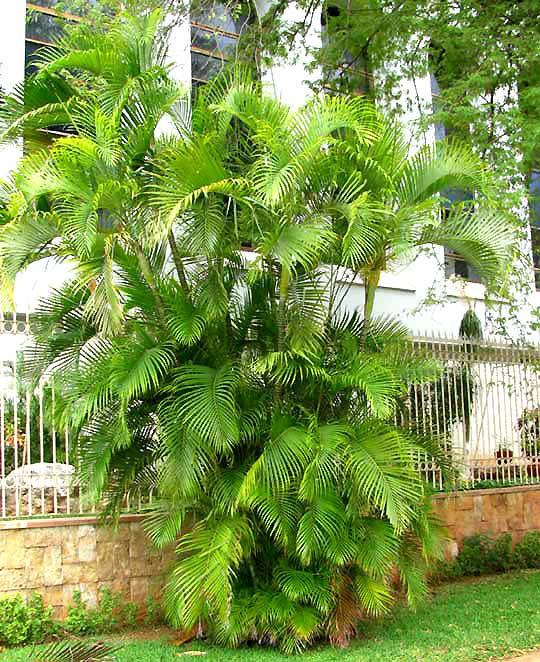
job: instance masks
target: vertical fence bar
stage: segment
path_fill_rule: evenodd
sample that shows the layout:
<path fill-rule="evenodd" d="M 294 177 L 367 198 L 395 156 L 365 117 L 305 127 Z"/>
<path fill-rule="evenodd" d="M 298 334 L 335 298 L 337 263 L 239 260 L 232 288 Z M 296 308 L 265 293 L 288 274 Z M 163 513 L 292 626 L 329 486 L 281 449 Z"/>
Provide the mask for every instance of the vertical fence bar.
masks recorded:
<path fill-rule="evenodd" d="M 43 389 L 43 378 L 39 379 L 38 392 L 38 407 L 39 429 L 39 445 L 40 463 L 44 463 L 44 419 L 43 396 L 44 398 Z M 44 515 L 46 510 L 45 505 L 45 490 L 43 480 L 41 486 L 40 500 L 41 514 Z"/>
<path fill-rule="evenodd" d="M 511 353 L 513 359 L 509 367 L 509 372 L 511 369 L 512 396 L 511 401 L 511 420 L 509 423 L 509 430 L 510 438 L 508 446 L 508 455 L 507 460 L 512 482 L 517 482 L 516 465 L 513 459 L 515 452 L 514 435 L 514 431 L 519 415 L 519 406 L 518 397 L 521 402 L 521 390 L 520 386 L 525 383 L 523 372 L 524 362 L 524 358 L 518 348 L 512 348 Z"/>
<path fill-rule="evenodd" d="M 32 432 L 31 427 L 31 392 L 28 387 L 26 390 L 26 419 L 25 432 L 26 460 L 26 466 L 30 467 L 31 463 L 31 436 Z M 30 477 L 27 492 L 28 515 L 31 516 L 33 513 L 33 490 Z M 24 457 L 23 459 L 23 465 L 24 463 Z"/>
<path fill-rule="evenodd" d="M 51 383 L 50 387 L 51 391 L 51 405 L 52 425 L 51 429 L 52 441 L 52 447 L 53 479 L 53 510 L 56 515 L 58 512 L 58 490 L 57 485 L 58 479 L 57 456 L 57 446 L 56 423 L 55 414 L 56 416 L 55 386 L 53 378 L 51 378 Z"/>
<path fill-rule="evenodd" d="M 0 354 L 0 469 L 1 491 L 1 511 L 2 517 L 6 517 L 6 487 L 5 480 L 6 476 L 5 453 L 5 417 L 4 400 L 5 396 L 4 391 L 5 376 L 4 367 L 4 361 L 2 356 Z M 5 333 L 4 319 L 3 314 L 0 312 L 0 333 Z"/>
<path fill-rule="evenodd" d="M 533 482 L 533 478 L 538 478 L 538 452 L 537 437 L 535 434 L 531 445 L 532 454 L 533 455 L 525 458 L 526 465 L 527 481 L 528 483 Z M 533 409 L 540 405 L 539 400 L 540 387 L 539 386 L 539 367 L 536 363 L 534 372 L 535 378 L 535 388 L 536 396 L 533 405 Z"/>
<path fill-rule="evenodd" d="M 18 475 L 18 470 L 19 466 L 18 459 L 18 446 L 19 442 L 18 427 L 18 391 L 17 374 L 18 370 L 17 365 L 17 351 L 15 351 L 13 357 L 13 433 L 12 437 L 14 461 L 14 468 L 16 477 L 15 486 L 15 516 L 20 517 L 20 506 L 21 484 L 23 480 L 23 477 Z M 16 314 L 13 312 L 13 333 L 16 333 Z"/>
<path fill-rule="evenodd" d="M 504 435 L 504 431 L 502 418 L 501 395 L 501 352 L 499 344 L 497 342 L 494 346 L 494 355 L 495 367 L 494 374 L 496 375 L 496 379 L 494 391 L 494 401 L 492 409 L 493 414 L 497 421 L 498 425 L 498 437 L 496 445 L 497 449 L 500 445 Z M 500 466 L 497 464 L 496 471 L 496 479 L 500 481 L 501 475 Z M 504 381 L 503 383 L 503 393 L 504 391 Z"/>
<path fill-rule="evenodd" d="M 64 432 L 64 441 L 65 461 L 66 465 L 70 465 L 70 444 L 68 427 L 66 425 Z M 71 513 L 71 498 L 72 482 L 72 478 L 70 478 L 66 493 L 66 513 L 69 514 Z"/>
<path fill-rule="evenodd" d="M 509 362 L 512 360 L 511 347 L 509 352 L 500 343 L 501 353 L 501 370 L 503 378 L 503 395 L 504 427 L 504 435 L 501 448 L 505 448 L 508 444 L 508 440 L 509 434 L 508 430 L 511 425 L 512 417 L 510 373 L 510 367 Z M 503 461 L 502 466 L 503 481 L 508 482 L 510 479 L 509 465 Z"/>

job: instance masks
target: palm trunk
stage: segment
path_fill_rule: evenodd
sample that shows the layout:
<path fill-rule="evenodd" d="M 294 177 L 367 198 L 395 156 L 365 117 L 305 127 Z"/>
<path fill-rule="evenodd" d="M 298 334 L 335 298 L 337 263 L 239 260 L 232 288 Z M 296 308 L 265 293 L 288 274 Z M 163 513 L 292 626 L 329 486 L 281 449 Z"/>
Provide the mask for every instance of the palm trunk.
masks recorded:
<path fill-rule="evenodd" d="M 277 348 L 279 352 L 284 351 L 285 347 L 286 323 L 286 310 L 289 286 L 290 276 L 289 272 L 284 268 L 282 266 L 280 278 L 279 291 L 278 320 L 278 335 Z M 283 384 L 278 383 L 275 390 L 276 397 L 279 401 L 283 399 Z"/>
<path fill-rule="evenodd" d="M 167 327 L 167 321 L 164 303 L 158 289 L 156 281 L 150 264 L 138 240 L 132 239 L 131 244 L 138 260 L 143 277 L 150 289 L 154 298 L 158 315 L 164 327 Z"/>
<path fill-rule="evenodd" d="M 364 329 L 363 334 L 364 338 L 367 333 L 369 325 L 373 315 L 373 311 L 376 291 L 379 283 L 381 272 L 379 269 L 371 272 L 366 273 L 364 277 Z"/>
<path fill-rule="evenodd" d="M 184 267 L 173 232 L 170 230 L 168 237 L 168 241 L 172 256 L 180 283 L 183 290 L 186 295 L 189 296 L 189 287 L 186 276 Z"/>
<path fill-rule="evenodd" d="M 286 269 L 282 268 L 280 278 L 279 295 L 278 318 L 278 351 L 283 351 L 284 348 L 286 325 L 286 308 L 288 293 L 290 276 Z"/>

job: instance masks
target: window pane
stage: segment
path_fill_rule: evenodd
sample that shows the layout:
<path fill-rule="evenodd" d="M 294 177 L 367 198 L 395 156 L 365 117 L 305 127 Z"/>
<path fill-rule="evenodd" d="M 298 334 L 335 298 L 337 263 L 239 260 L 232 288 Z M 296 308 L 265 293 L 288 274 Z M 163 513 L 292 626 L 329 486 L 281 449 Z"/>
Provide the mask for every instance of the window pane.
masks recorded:
<path fill-rule="evenodd" d="M 224 61 L 219 59 L 207 56 L 196 52 L 191 52 L 192 78 L 198 80 L 207 81 L 219 74 L 225 65 Z"/>
<path fill-rule="evenodd" d="M 225 36 L 215 32 L 198 28 L 192 26 L 191 33 L 191 45 L 214 53 L 220 57 L 233 57 L 237 48 L 238 40 L 234 38 Z"/>
<path fill-rule="evenodd" d="M 241 34 L 253 19 L 253 15 L 248 15 L 242 14 L 234 10 L 219 3 L 215 3 L 208 11 L 192 14 L 192 21 L 200 24 L 210 26 L 228 32 L 236 34 Z"/>
<path fill-rule="evenodd" d="M 60 36 L 62 32 L 62 20 L 55 16 L 35 11 L 31 11 L 27 13 L 26 36 L 27 39 L 33 39 L 48 43 L 52 42 L 54 38 Z"/>
<path fill-rule="evenodd" d="M 39 49 L 43 47 L 42 45 L 33 42 L 25 41 L 25 74 L 29 75 L 37 72 L 37 67 L 33 63 L 33 56 Z"/>
<path fill-rule="evenodd" d="M 482 282 L 477 272 L 464 260 L 458 255 L 445 251 L 445 276 L 448 278 L 454 276 L 456 276 L 470 282 Z"/>
<path fill-rule="evenodd" d="M 32 4 L 40 6 L 46 8 L 56 8 L 60 11 L 66 11 L 65 2 L 61 2 L 60 0 L 30 0 Z M 80 15 L 87 6 L 94 7 L 97 5 L 98 0 L 84 0 L 84 2 L 80 1 L 74 11 L 70 9 L 67 13 L 71 13 L 76 15 Z"/>

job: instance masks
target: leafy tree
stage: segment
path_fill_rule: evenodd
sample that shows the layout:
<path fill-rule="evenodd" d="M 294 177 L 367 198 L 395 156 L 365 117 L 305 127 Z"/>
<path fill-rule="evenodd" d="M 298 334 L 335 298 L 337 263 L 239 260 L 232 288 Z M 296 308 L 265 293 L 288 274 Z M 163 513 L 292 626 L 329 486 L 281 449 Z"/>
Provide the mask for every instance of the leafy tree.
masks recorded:
<path fill-rule="evenodd" d="M 27 156 L 4 189 L 3 223 L 0 233 L 3 281 L 7 286 L 25 265 L 44 256 L 69 261 L 74 278 L 44 301 L 35 323 L 36 345 L 31 358 L 37 375 L 46 367 L 63 387 L 61 421 L 79 433 L 83 478 L 96 497 L 117 513 L 126 495 L 152 490 L 155 496 L 146 519 L 147 530 L 156 545 L 178 544 L 178 556 L 165 591 L 165 608 L 174 625 L 202 631 L 228 647 L 252 640 L 294 652 L 320 639 L 345 646 L 364 617 L 386 611 L 395 599 L 397 582 L 414 605 L 426 591 L 423 577 L 428 560 L 438 553 L 440 540 L 415 463 L 419 453 L 438 454 L 437 443 L 397 426 L 393 419 L 410 383 L 433 377 L 438 368 L 430 360 L 413 356 L 404 327 L 392 320 L 366 319 L 340 305 L 356 275 L 382 247 L 396 250 L 376 212 L 387 214 L 393 204 L 382 190 L 400 183 L 412 203 L 437 211 L 436 187 L 405 174 L 395 179 L 388 159 L 379 179 L 368 163 L 395 130 L 366 100 L 344 97 L 315 99 L 296 112 L 262 95 L 259 86 L 238 70 L 206 87 L 191 108 L 185 92 L 169 78 L 164 51 L 155 45 L 161 15 L 156 11 L 141 17 L 122 15 L 105 30 L 85 24 L 41 55 L 38 73 L 27 81 L 25 95 L 52 79 L 62 84 L 62 99 L 26 106 L 15 94 L 3 105 L 6 138 L 49 127 L 59 112 L 70 134 Z M 507 254 L 473 222 L 460 237 L 486 274 L 496 279 L 507 263 Z M 416 227 L 436 238 L 453 220 L 426 213 Z M 469 152 L 443 151 L 460 159 L 458 174 L 479 166 Z M 507 223 L 492 213 L 491 227 L 508 237 Z M 415 246 L 419 239 L 412 230 L 403 240 Z"/>

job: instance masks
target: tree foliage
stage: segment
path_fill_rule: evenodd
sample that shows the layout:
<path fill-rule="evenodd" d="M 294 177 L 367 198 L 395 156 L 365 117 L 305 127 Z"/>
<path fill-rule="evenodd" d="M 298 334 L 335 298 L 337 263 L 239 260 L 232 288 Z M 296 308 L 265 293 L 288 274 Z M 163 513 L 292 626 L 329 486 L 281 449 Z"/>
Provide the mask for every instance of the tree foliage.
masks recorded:
<path fill-rule="evenodd" d="M 31 107 L 17 106 L 17 92 L 2 106 L 4 137 L 40 135 L 60 120 L 51 118 L 49 98 L 39 105 L 37 93 L 49 79 L 63 83 L 56 109 L 68 134 L 29 153 L 4 187 L 1 230 L 2 280 L 6 290 L 26 264 L 46 257 L 68 263 L 73 278 L 43 302 L 35 321 L 35 346 L 30 354 L 36 375 L 47 369 L 62 388 L 59 416 L 79 437 L 83 481 L 107 509 L 117 513 L 127 495 L 154 492 L 145 525 L 155 544 L 177 543 L 178 555 L 164 594 L 168 616 L 177 627 L 200 629 L 219 643 L 234 647 L 251 640 L 295 652 L 320 639 L 344 646 L 365 617 L 388 611 L 400 585 L 413 606 L 425 592 L 423 577 L 428 560 L 438 553 L 440 539 L 415 462 L 426 451 L 444 464 L 436 439 L 416 435 L 394 423 L 397 407 L 407 395 L 406 373 L 419 382 L 437 374 L 437 365 L 412 356 L 405 329 L 395 320 L 366 317 L 341 305 L 355 279 L 414 253 L 419 243 L 454 240 L 467 249 L 483 275 L 496 283 L 508 266 L 510 229 L 490 201 L 487 169 L 467 148 L 450 145 L 409 158 L 398 130 L 366 100 L 352 97 L 315 98 L 295 112 L 262 94 L 259 84 L 237 68 L 206 87 L 191 106 L 188 94 L 171 77 L 157 34 L 162 15 L 157 11 L 142 15 L 123 14 L 104 30 L 92 23 L 82 26 L 39 55 L 38 72 L 26 81 L 25 95 L 36 90 Z M 442 215 L 439 191 L 453 182 L 474 187 L 483 203 L 478 214 L 460 209 Z"/>

